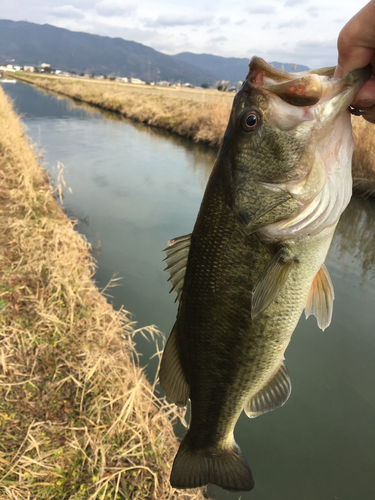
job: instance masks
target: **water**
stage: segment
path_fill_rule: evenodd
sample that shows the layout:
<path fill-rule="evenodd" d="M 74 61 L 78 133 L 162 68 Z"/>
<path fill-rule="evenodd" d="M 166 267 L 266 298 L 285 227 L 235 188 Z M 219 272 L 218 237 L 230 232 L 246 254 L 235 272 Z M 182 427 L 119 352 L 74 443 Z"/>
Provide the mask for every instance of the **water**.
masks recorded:
<path fill-rule="evenodd" d="M 334 284 L 336 297 L 332 325 L 323 333 L 317 328 L 315 318 L 301 319 L 286 353 L 286 360 L 293 386 L 292 396 L 284 407 L 254 420 L 241 416 L 236 428 L 236 439 L 248 460 L 257 484 L 254 491 L 238 495 L 210 486 L 208 491 L 218 499 L 281 500 L 367 500 L 375 497 L 375 247 L 374 242 L 375 202 L 354 198 L 340 222 L 326 263 Z M 174 294 L 170 295 L 161 252 L 169 238 L 191 232 L 200 203 L 207 177 L 216 155 L 210 150 L 164 132 L 99 113 L 18 83 L 3 85 L 4 90 L 13 98 L 32 140 L 43 153 L 45 167 L 56 179 L 58 162 L 65 164 L 64 177 L 73 194 L 65 190 L 64 206 L 68 213 L 79 219 L 78 228 L 94 246 L 101 246 L 95 280 L 103 289 L 114 275 L 121 278 L 119 286 L 110 290 L 115 306 L 130 310 L 139 327 L 154 324 L 168 335 L 175 318 Z M 137 344 L 150 378 L 155 375 L 156 361 L 149 361 L 154 346 L 140 337 Z"/>

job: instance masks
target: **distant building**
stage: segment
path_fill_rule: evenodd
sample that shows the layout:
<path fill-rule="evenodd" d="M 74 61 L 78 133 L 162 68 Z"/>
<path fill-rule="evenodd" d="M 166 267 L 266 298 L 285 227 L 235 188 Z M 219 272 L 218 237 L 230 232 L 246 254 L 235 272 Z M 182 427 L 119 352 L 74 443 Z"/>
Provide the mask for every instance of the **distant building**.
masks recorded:
<path fill-rule="evenodd" d="M 130 80 L 126 77 L 118 77 L 117 76 L 116 81 L 124 83 L 128 83 L 129 81 Z"/>
<path fill-rule="evenodd" d="M 13 72 L 17 71 L 13 68 L 13 65 L 9 64 L 5 66 L 0 66 L 0 70 L 6 71 L 9 72 Z"/>
<path fill-rule="evenodd" d="M 39 66 L 44 69 L 45 68 L 50 68 L 50 64 L 44 63 L 43 63 Z"/>
<path fill-rule="evenodd" d="M 146 84 L 146 82 L 141 80 L 137 78 L 130 78 L 130 82 L 134 84 Z"/>
<path fill-rule="evenodd" d="M 35 72 L 35 70 L 34 66 L 24 66 L 24 71 L 31 72 L 31 73 Z"/>

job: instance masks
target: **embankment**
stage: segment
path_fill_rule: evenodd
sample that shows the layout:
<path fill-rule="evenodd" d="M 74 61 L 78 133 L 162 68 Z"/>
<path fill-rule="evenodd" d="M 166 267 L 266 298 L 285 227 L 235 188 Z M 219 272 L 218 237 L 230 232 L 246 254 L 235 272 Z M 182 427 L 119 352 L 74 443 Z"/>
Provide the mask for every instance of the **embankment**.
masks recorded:
<path fill-rule="evenodd" d="M 204 142 L 218 149 L 227 124 L 233 98 L 233 94 L 204 90 L 164 88 L 142 85 L 134 85 L 104 80 L 96 80 L 50 76 L 23 73 L 19 73 L 14 76 L 22 81 L 32 84 L 40 88 L 91 104 L 107 110 L 113 111 L 131 119 L 169 130 L 180 135 Z M 353 157 L 353 188 L 355 193 L 367 196 L 375 195 L 375 125 L 370 124 L 360 117 L 353 117 L 353 128 L 356 141 L 356 145 Z"/>
<path fill-rule="evenodd" d="M 136 359 L 132 338 L 136 331 L 125 310 L 115 311 L 95 286 L 92 279 L 95 269 L 88 242 L 74 231 L 74 223 L 67 218 L 57 204 L 46 174 L 40 166 L 17 117 L 0 88 L 0 497 L 11 499 L 88 499 L 203 498 L 201 491 L 176 492 L 169 485 L 170 466 L 178 445 L 174 435 L 171 421 L 183 415 L 174 406 L 155 398 L 153 389 L 140 368 L 131 361 Z"/>
<path fill-rule="evenodd" d="M 178 89 L 174 88 L 127 84 L 104 80 L 97 80 L 77 78 L 58 77 L 19 73 L 15 77 L 24 82 L 30 83 L 40 88 L 73 98 L 104 109 L 116 112 L 126 117 L 146 124 L 163 128 L 182 136 L 188 137 L 196 141 L 204 142 L 214 147 L 218 147 L 220 143 L 228 121 L 233 98 L 233 94 L 220 93 L 213 91 L 202 91 L 191 89 Z"/>

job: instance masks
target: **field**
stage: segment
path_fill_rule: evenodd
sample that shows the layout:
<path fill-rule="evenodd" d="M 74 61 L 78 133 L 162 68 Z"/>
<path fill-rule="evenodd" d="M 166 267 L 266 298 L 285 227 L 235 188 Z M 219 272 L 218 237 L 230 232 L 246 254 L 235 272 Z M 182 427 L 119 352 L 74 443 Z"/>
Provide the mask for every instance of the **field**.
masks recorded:
<path fill-rule="evenodd" d="M 234 94 L 210 90 L 184 89 L 127 84 L 103 80 L 90 80 L 86 79 L 49 76 L 20 73 L 15 77 L 44 89 L 88 103 L 120 114 L 134 120 L 169 130 L 174 133 L 191 138 L 196 141 L 204 142 L 213 147 L 218 148 L 227 125 Z M 353 184 L 354 192 L 366 196 L 375 195 L 375 125 L 370 124 L 360 117 L 353 117 L 353 130 L 356 141 L 356 145 L 353 157 Z"/>
<path fill-rule="evenodd" d="M 126 311 L 115 311 L 91 279 L 95 271 L 92 250 L 84 238 L 74 231 L 74 223 L 67 218 L 56 202 L 59 185 L 52 188 L 2 90 L 0 90 L 0 379 L 0 498 L 16 500 L 47 499 L 140 499 L 151 498 L 175 499 L 204 498 L 201 491 L 177 492 L 170 487 L 168 479 L 173 458 L 178 446 L 171 422 L 179 417 L 184 421 L 183 412 L 154 396 L 154 390 L 139 367 L 133 343 L 134 335 L 147 335 L 152 338 L 159 333 L 151 326 L 140 333 Z"/>

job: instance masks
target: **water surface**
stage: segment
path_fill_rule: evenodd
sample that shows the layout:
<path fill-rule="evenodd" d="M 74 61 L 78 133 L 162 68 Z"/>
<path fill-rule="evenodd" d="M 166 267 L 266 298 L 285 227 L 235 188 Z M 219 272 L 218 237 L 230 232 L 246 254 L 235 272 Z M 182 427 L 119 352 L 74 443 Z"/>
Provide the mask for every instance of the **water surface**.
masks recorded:
<path fill-rule="evenodd" d="M 326 262 L 334 284 L 336 297 L 332 324 L 324 333 L 317 329 L 315 318 L 301 319 L 286 353 L 286 362 L 292 382 L 292 395 L 284 407 L 254 420 L 242 415 L 236 427 L 236 438 L 252 469 L 257 486 L 251 493 L 235 494 L 210 486 L 209 491 L 219 499 L 280 500 L 365 500 L 375 498 L 375 248 L 375 202 L 354 198 L 342 217 Z M 176 314 L 175 294 L 170 295 L 161 252 L 169 238 L 191 232 L 201 200 L 206 180 L 215 156 L 211 150 L 165 132 L 100 113 L 44 93 L 29 86 L 18 84 L 2 84 L 22 115 L 29 136 L 43 154 L 44 166 L 56 180 L 58 162 L 65 164 L 64 177 L 72 192 L 64 190 L 64 207 L 70 215 L 79 219 L 78 228 L 101 253 L 97 256 L 98 270 L 95 278 L 100 288 L 104 288 L 114 274 L 121 279 L 119 286 L 110 290 L 115 306 L 130 310 L 139 327 L 155 324 L 168 336 Z M 155 375 L 156 362 L 148 359 L 153 353 L 153 344 L 139 338 L 138 343 L 142 364 L 147 365 L 150 379 Z"/>

